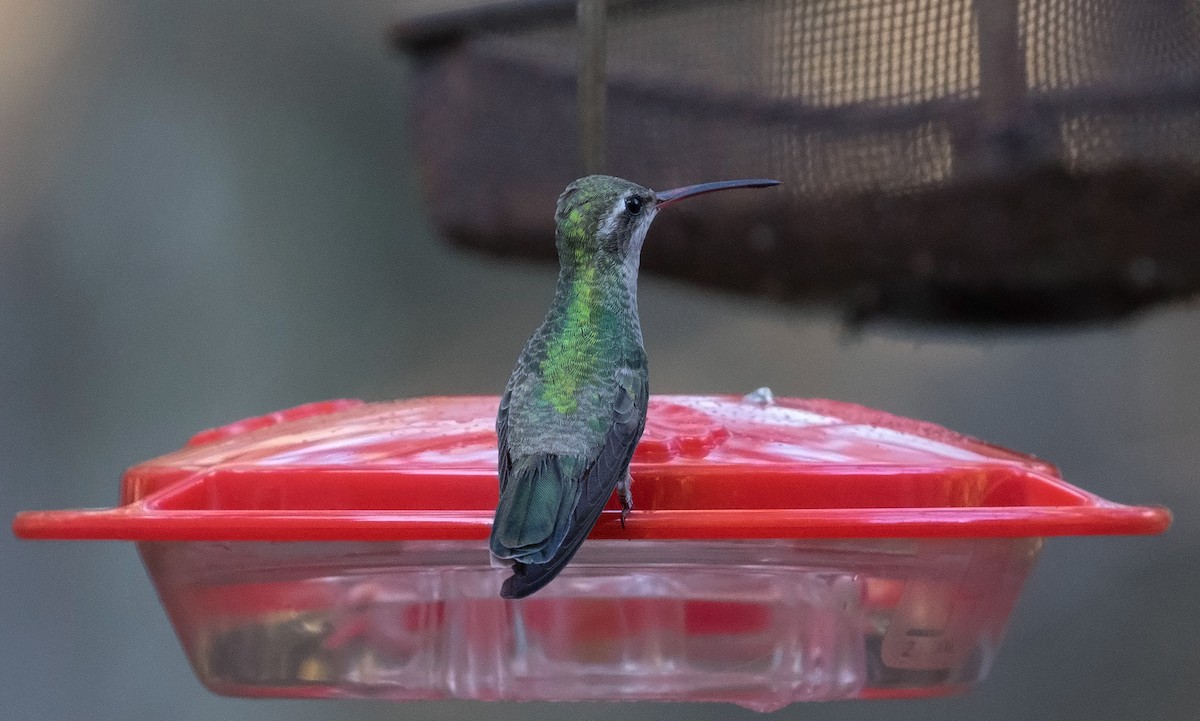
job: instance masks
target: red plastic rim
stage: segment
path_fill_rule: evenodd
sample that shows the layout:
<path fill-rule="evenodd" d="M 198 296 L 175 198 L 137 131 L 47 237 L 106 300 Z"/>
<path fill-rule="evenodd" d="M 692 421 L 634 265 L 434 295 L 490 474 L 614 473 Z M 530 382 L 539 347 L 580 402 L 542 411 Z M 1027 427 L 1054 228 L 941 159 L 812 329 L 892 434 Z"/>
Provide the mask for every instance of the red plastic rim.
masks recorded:
<path fill-rule="evenodd" d="M 1064 482 L 1051 465 L 927 424 L 835 401 L 782 399 L 768 406 L 734 397 L 664 396 L 652 398 L 647 430 L 633 464 L 635 509 L 622 530 L 615 501 L 592 533 L 594 538 L 683 539 L 997 537 L 1160 533 L 1170 524 L 1170 514 L 1165 508 L 1128 506 L 1110 502 Z M 23 512 L 13 522 L 16 535 L 27 539 L 352 541 L 413 540 L 481 540 L 487 537 L 496 500 L 494 397 L 453 397 L 375 404 L 341 400 L 311 404 L 201 432 L 182 450 L 131 468 L 122 480 L 122 505 L 112 509 Z"/>

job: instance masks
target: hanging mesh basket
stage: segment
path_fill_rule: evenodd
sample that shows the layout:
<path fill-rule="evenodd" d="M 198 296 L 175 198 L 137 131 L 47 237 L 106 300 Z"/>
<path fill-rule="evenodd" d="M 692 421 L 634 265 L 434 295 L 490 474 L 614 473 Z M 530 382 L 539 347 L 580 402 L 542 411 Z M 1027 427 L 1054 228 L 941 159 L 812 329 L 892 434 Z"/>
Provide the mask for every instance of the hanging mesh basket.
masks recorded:
<path fill-rule="evenodd" d="M 712 286 L 791 301 L 842 303 L 856 314 L 976 322 L 1056 322 L 1116 317 L 1160 301 L 1186 297 L 1200 288 L 1200 0 L 851 0 L 627 1 L 608 4 L 606 171 L 659 189 L 723 177 L 778 177 L 784 190 L 715 196 L 661 215 L 643 252 L 643 269 Z M 575 2 L 541 0 L 411 19 L 396 28 L 397 45 L 414 58 L 413 129 L 426 190 L 438 227 L 453 242 L 506 255 L 554 258 L 552 204 L 564 185 L 582 173 L 577 147 Z"/>

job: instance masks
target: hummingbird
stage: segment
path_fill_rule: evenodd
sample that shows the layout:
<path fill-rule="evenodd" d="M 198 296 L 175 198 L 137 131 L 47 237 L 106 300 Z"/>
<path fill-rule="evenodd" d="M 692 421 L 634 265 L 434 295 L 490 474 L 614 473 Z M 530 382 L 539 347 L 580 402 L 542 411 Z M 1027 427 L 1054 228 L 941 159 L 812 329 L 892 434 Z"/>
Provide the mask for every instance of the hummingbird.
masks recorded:
<path fill-rule="evenodd" d="M 620 499 L 622 528 L 633 505 L 629 465 L 645 425 L 649 398 L 647 361 L 637 306 L 637 283 L 641 249 L 649 227 L 660 209 L 685 198 L 719 190 L 775 186 L 780 181 L 759 179 L 711 182 L 658 192 L 621 178 L 593 174 L 570 183 L 556 201 L 556 246 L 561 266 L 554 298 L 545 319 L 524 346 L 500 402 L 497 416 L 499 497 L 489 542 L 491 555 L 512 565 L 513 573 L 502 585 L 501 598 L 524 598 L 545 586 L 563 570 L 591 531 L 615 489 Z"/>

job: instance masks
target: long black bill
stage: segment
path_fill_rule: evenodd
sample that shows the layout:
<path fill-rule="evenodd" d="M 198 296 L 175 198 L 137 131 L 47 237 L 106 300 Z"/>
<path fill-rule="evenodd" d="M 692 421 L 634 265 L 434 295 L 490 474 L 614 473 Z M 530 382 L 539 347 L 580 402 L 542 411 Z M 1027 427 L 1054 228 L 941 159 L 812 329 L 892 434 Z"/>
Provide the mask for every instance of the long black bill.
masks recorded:
<path fill-rule="evenodd" d="M 779 185 L 781 181 L 768 179 L 745 179 L 741 180 L 718 181 L 686 186 L 656 193 L 656 202 L 659 207 L 693 196 L 716 191 L 738 188 L 754 188 L 769 187 Z"/>

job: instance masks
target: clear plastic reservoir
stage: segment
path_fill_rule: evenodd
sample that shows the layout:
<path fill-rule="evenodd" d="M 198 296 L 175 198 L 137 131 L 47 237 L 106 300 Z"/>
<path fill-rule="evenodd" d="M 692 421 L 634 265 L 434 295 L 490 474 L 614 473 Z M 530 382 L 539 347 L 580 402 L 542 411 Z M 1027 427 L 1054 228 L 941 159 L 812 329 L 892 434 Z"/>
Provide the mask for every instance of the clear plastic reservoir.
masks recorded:
<path fill-rule="evenodd" d="M 198 675 L 214 691 L 235 695 L 381 696 L 400 699 L 642 699 L 726 701 L 764 711 L 803 700 L 934 694 L 955 690 L 983 678 L 996 652 L 1008 615 L 1041 545 L 1037 538 L 920 540 L 597 541 L 587 543 L 566 572 L 542 592 L 520 602 L 500 600 L 496 590 L 505 573 L 486 564 L 486 545 L 473 542 L 152 542 L 140 544 L 142 555 Z"/>

